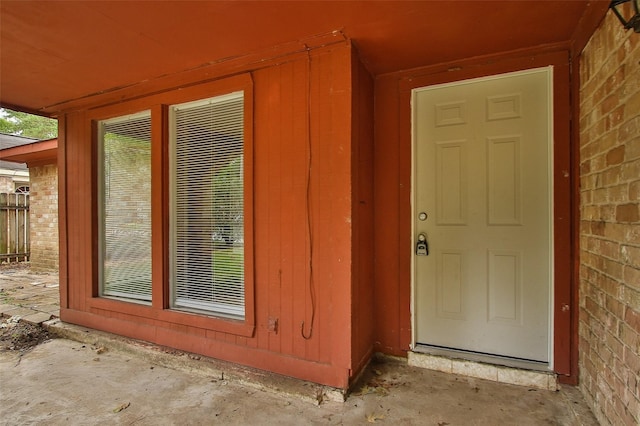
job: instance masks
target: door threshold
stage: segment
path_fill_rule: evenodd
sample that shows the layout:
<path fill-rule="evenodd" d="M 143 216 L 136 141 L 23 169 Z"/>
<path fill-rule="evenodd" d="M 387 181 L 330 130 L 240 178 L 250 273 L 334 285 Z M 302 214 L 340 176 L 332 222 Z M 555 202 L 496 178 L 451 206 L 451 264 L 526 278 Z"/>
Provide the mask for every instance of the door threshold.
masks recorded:
<path fill-rule="evenodd" d="M 556 374 L 548 370 L 548 365 L 544 363 L 475 353 L 457 350 L 447 349 L 422 345 L 417 345 L 414 349 L 408 353 L 408 364 L 412 366 L 465 376 L 483 379 L 501 383 L 518 385 L 554 391 L 558 389 L 558 384 Z"/>

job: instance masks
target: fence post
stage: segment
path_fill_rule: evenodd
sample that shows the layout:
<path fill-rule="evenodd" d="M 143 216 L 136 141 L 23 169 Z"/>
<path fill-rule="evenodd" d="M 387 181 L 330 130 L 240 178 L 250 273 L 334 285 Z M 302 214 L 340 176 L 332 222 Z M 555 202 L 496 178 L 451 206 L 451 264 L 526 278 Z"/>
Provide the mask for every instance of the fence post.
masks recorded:
<path fill-rule="evenodd" d="M 30 255 L 29 216 L 29 195 L 25 194 L 14 194 L 2 193 L 0 196 L 0 262 L 24 261 L 28 260 Z"/>
<path fill-rule="evenodd" d="M 8 218 L 9 214 L 8 205 L 8 194 L 4 193 L 0 193 L 0 256 L 3 256 L 0 261 L 4 261 L 4 255 L 9 253 L 9 249 L 8 226 Z"/>

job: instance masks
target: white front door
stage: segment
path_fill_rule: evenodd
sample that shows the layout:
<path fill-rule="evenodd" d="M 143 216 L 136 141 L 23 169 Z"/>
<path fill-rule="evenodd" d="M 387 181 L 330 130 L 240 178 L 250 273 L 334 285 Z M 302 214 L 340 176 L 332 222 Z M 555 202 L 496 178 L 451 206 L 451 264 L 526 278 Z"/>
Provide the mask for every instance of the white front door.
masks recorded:
<path fill-rule="evenodd" d="M 551 92 L 552 68 L 539 69 L 416 89 L 412 93 L 414 180 L 413 194 L 414 244 L 418 244 L 420 234 L 427 238 L 428 252 L 414 250 L 414 342 L 416 346 L 458 350 L 546 363 L 550 362 L 550 315 L 552 280 L 552 149 Z"/>

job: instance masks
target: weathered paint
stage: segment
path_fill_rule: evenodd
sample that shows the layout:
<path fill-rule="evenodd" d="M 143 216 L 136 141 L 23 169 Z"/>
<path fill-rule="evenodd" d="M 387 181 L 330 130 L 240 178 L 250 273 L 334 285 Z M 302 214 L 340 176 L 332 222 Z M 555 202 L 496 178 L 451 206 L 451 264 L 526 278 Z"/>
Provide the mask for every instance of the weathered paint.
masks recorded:
<path fill-rule="evenodd" d="M 353 121 L 352 134 L 353 145 L 352 166 L 352 208 L 353 216 L 352 241 L 352 263 L 353 291 L 351 299 L 352 321 L 352 368 L 356 373 L 368 362 L 373 350 L 375 316 L 373 288 L 374 282 L 373 268 L 375 251 L 374 252 L 373 203 L 374 196 L 373 175 L 373 80 L 360 61 L 354 56 L 352 60 L 353 93 L 352 112 Z"/>
<path fill-rule="evenodd" d="M 156 2 L 152 6 L 143 0 L 122 2 L 89 2 L 5 1 L 0 3 L 2 48 L 0 99 L 2 104 L 47 114 L 68 110 L 71 102 L 86 100 L 90 95 L 111 93 L 117 99 L 135 86 L 154 80 L 176 75 L 258 52 L 257 61 L 278 53 L 278 47 L 294 41 L 302 41 L 319 34 L 343 36 L 356 41 L 365 63 L 373 73 L 379 74 L 569 40 L 577 24 L 591 10 L 605 11 L 609 2 L 605 0 L 570 0 L 531 2 L 453 1 L 313 1 L 283 2 L 261 1 Z"/>
<path fill-rule="evenodd" d="M 570 69 L 568 48 L 558 47 L 539 49 L 465 61 L 380 76 L 376 79 L 375 178 L 375 246 L 376 252 L 375 273 L 376 349 L 394 355 L 405 356 L 411 345 L 411 310 L 410 305 L 411 267 L 410 263 L 411 253 L 411 122 L 410 90 L 414 88 L 550 65 L 554 65 L 554 243 L 555 247 L 554 270 L 554 371 L 563 376 L 571 376 L 576 373 L 572 366 L 572 342 L 575 331 L 571 326 L 572 311 L 569 307 L 578 305 L 573 290 L 573 247 L 571 218 L 573 210 L 571 194 L 577 190 L 570 174 L 572 167 L 570 125 Z"/>
<path fill-rule="evenodd" d="M 380 50 L 370 28 L 354 21 L 369 53 L 366 63 L 374 71 L 392 71 L 376 77 L 375 83 L 353 51 L 346 33 L 335 32 L 312 38 L 284 38 L 297 41 L 257 51 L 236 45 L 237 57 L 169 70 L 159 74 L 155 61 L 147 60 L 137 72 L 145 78 L 131 81 L 131 86 L 76 97 L 61 84 L 51 99 L 32 92 L 22 107 L 59 114 L 60 245 L 61 313 L 64 320 L 334 386 L 346 388 L 375 350 L 404 356 L 411 340 L 410 293 L 411 260 L 409 92 L 410 88 L 553 64 L 555 70 L 555 94 L 556 182 L 556 262 L 555 347 L 556 369 L 568 382 L 576 379 L 577 346 L 576 311 L 563 309 L 564 303 L 576 307 L 575 262 L 577 203 L 575 176 L 564 178 L 566 169 L 577 173 L 576 152 L 569 151 L 569 117 L 577 112 L 570 110 L 568 50 L 575 58 L 606 6 L 599 2 L 571 41 L 557 34 L 547 41 L 535 35 L 514 46 L 476 41 L 498 51 L 527 48 L 480 58 L 477 48 L 467 51 L 410 34 L 396 36 L 408 24 L 396 20 L 392 32 L 382 37 L 392 43 Z M 247 299 L 252 308 L 243 324 L 168 311 L 168 242 L 166 105 L 160 99 L 177 99 L 174 90 L 197 95 L 206 84 L 215 84 L 240 75 L 250 75 L 253 98 L 254 187 L 253 191 L 254 283 Z M 152 109 L 154 131 L 152 159 L 154 180 L 152 191 L 153 209 L 153 306 L 147 307 L 97 298 L 96 220 L 96 165 L 91 120 L 147 109 Z M 317 311 L 312 324 L 311 266 Z M 421 46 L 446 46 L 448 52 L 419 50 Z M 94 84 L 114 69 L 102 68 L 95 73 L 101 78 L 84 83 Z M 445 27 L 433 28 L 433 35 L 446 36 Z M 581 11 L 584 5 L 568 2 L 564 5 Z M 245 40 L 257 41 L 256 33 L 248 33 Z M 311 183 L 307 207 L 307 177 Z M 385 15 L 386 6 L 373 13 Z M 450 63 L 445 60 L 475 56 Z M 403 71 L 424 64 L 437 64 Z M 62 33 L 59 39 L 74 39 Z M 359 16 L 361 7 L 351 9 Z"/>
<path fill-rule="evenodd" d="M 127 101 L 64 114 L 60 149 L 62 153 L 61 202 L 65 207 L 61 285 L 69 300 L 60 307 L 63 320 L 346 389 L 372 350 L 372 206 L 371 169 L 373 81 L 356 57 L 350 43 L 343 43 L 286 58 L 273 65 L 228 78 L 201 83 L 189 81 L 180 88 Z M 254 213 L 245 230 L 254 246 L 246 260 L 253 282 L 248 281 L 246 321 L 230 321 L 168 310 L 167 278 L 168 248 L 166 133 L 163 126 L 167 105 L 240 88 L 248 90 L 254 105 L 249 104 L 247 138 L 253 145 L 253 156 L 246 165 L 253 168 L 254 178 L 247 186 L 247 211 Z M 148 306 L 98 298 L 97 259 L 96 153 L 91 128 L 94 121 L 150 108 L 154 127 L 152 155 L 153 245 L 153 304 Z"/>
<path fill-rule="evenodd" d="M 29 168 L 57 163 L 57 146 L 58 142 L 56 138 L 53 139 L 44 140 L 24 145 L 4 149 L 0 149 L 0 160 L 3 160 L 18 163 L 26 163 Z"/>

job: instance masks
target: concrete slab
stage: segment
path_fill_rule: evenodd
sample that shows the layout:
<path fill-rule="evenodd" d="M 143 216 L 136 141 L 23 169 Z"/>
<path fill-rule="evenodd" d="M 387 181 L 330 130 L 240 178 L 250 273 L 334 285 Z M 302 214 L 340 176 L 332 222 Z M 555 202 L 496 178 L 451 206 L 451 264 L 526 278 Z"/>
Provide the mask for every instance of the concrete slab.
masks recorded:
<path fill-rule="evenodd" d="M 22 317 L 33 314 L 35 312 L 29 308 L 25 308 L 17 306 L 12 309 L 3 312 L 3 315 L 8 317 L 17 316 Z"/>
<path fill-rule="evenodd" d="M 66 337 L 37 346 L 29 352 L 0 351 L 0 419 L 2 424 L 131 424 L 152 425 L 175 424 L 366 424 L 373 423 L 415 425 L 496 425 L 500 424 L 593 426 L 597 423 L 578 390 L 572 387 L 561 387 L 558 392 L 511 385 L 453 374 L 470 368 L 480 377 L 496 380 L 497 369 L 473 366 L 451 361 L 433 362 L 432 368 L 446 370 L 447 374 L 409 366 L 406 359 L 375 358 L 346 402 L 335 402 L 344 398 L 342 394 L 318 385 L 251 369 L 76 326 L 55 320 L 43 323 Z M 0 313 L 48 314 L 59 309 L 57 277 L 29 274 L 28 269 L 10 270 L 0 268 Z M 26 297 L 33 309 L 19 308 L 13 296 Z"/>
<path fill-rule="evenodd" d="M 55 339 L 21 355 L 14 352 L 0 352 L 0 378 L 3 402 L 0 406 L 0 416 L 5 424 L 126 424 L 149 425 L 188 424 L 243 424 L 262 425 L 337 424 L 470 425 L 516 424 L 521 425 L 596 425 L 595 420 L 576 411 L 571 405 L 584 406 L 576 389 L 570 388 L 555 392 L 536 390 L 414 368 L 401 361 L 389 358 L 378 360 L 367 372 L 364 383 L 345 403 L 324 401 L 318 406 L 293 396 L 249 386 L 233 378 L 199 371 L 187 372 L 161 366 L 151 360 L 103 346 L 95 346 L 64 339 Z"/>
<path fill-rule="evenodd" d="M 408 352 L 408 364 L 412 366 L 477 378 L 508 384 L 512 384 L 553 391 L 557 390 L 558 384 L 555 374 L 549 372 L 533 371 L 496 365 L 492 365 L 484 363 L 441 356 L 424 353 L 412 352 Z"/>
<path fill-rule="evenodd" d="M 59 289 L 57 273 L 31 273 L 25 265 L 14 266 L 10 265 L 3 265 L 0 269 L 0 314 L 4 316 L 18 315 L 25 317 L 40 313 L 59 317 Z M 41 315 L 35 318 L 39 321 L 45 317 Z"/>
<path fill-rule="evenodd" d="M 0 315 L 3 315 L 4 317 L 4 313 L 14 309 L 16 308 L 16 306 L 11 304 L 0 304 Z"/>
<path fill-rule="evenodd" d="M 33 325 L 39 325 L 47 321 L 51 320 L 52 315 L 45 313 L 41 312 L 38 312 L 22 317 L 21 320 Z"/>

